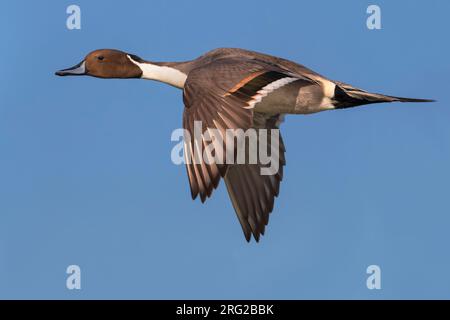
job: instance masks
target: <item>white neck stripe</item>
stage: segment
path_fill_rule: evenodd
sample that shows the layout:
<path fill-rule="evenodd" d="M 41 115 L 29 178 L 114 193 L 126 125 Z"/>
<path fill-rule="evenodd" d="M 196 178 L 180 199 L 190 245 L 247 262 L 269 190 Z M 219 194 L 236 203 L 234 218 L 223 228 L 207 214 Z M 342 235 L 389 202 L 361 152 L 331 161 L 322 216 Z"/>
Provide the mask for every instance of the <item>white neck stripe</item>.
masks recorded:
<path fill-rule="evenodd" d="M 187 76 L 186 74 L 174 68 L 166 66 L 159 66 L 154 64 L 148 63 L 141 63 L 134 60 L 128 55 L 126 56 L 142 70 L 142 74 L 141 78 L 150 80 L 154 80 L 166 83 L 175 87 L 183 89 Z"/>

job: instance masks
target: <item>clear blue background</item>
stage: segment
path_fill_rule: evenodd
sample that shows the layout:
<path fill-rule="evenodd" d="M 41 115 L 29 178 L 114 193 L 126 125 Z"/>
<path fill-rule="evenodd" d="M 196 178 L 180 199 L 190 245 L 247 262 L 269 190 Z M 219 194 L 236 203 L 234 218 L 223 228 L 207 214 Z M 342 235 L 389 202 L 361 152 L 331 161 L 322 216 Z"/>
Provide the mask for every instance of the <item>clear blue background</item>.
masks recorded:
<path fill-rule="evenodd" d="M 382 11 L 382 30 L 369 31 L 366 27 L 368 1 L 126 1 L 2 1 L 0 7 L 1 61 L 0 84 L 0 298 L 208 298 L 344 298 L 450 298 L 450 206 L 449 199 L 450 163 L 449 58 L 448 23 L 449 1 L 376 1 Z M 189 60 L 215 47 L 239 47 L 265 52 L 300 62 L 327 76 L 369 90 L 395 95 L 438 99 L 434 104 L 383 104 L 306 116 L 288 116 L 282 128 L 287 148 L 288 167 L 266 235 L 259 244 L 246 243 L 223 185 L 206 204 L 191 200 L 184 167 L 171 164 L 171 131 L 181 126 L 183 106 L 180 91 L 167 85 L 137 80 L 103 80 L 85 77 L 57 78 L 52 72 L 78 63 L 91 49 L 119 48 L 151 60 Z M 76 264 L 82 268 L 82 291 L 68 291 L 65 286 L 67 265 Z M 382 268 L 382 290 L 366 289 L 366 268 L 373 263 Z M 66 29 L 66 7 L 78 3 L 82 12 L 82 30 Z"/>

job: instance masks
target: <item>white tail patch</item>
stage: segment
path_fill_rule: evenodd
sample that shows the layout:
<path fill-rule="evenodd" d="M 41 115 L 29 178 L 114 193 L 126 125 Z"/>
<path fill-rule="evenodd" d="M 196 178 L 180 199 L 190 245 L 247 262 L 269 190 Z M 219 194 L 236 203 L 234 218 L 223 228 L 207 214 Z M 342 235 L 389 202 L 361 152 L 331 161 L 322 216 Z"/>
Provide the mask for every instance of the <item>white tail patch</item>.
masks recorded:
<path fill-rule="evenodd" d="M 333 97 L 334 99 L 336 84 L 333 82 L 325 79 L 321 79 L 319 80 L 322 86 L 324 96 L 320 104 L 320 109 L 325 110 L 333 109 L 335 108 L 332 102 Z"/>

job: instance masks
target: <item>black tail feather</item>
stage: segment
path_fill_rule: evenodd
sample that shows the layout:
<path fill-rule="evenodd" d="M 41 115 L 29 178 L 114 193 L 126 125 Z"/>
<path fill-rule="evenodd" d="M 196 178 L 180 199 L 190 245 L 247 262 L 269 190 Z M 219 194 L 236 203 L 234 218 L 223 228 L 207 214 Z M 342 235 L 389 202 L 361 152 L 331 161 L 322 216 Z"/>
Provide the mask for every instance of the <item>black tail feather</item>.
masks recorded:
<path fill-rule="evenodd" d="M 401 97 L 389 96 L 385 96 L 393 99 L 393 101 L 404 102 L 436 102 L 436 100 L 430 99 L 425 99 L 409 98 Z"/>
<path fill-rule="evenodd" d="M 345 108 L 368 104 L 376 103 L 391 102 L 435 102 L 435 100 L 429 99 L 422 99 L 410 98 L 391 96 L 375 93 L 371 93 L 351 86 L 346 84 L 341 83 L 337 83 L 335 89 L 335 93 L 334 97 L 335 103 L 336 108 Z"/>

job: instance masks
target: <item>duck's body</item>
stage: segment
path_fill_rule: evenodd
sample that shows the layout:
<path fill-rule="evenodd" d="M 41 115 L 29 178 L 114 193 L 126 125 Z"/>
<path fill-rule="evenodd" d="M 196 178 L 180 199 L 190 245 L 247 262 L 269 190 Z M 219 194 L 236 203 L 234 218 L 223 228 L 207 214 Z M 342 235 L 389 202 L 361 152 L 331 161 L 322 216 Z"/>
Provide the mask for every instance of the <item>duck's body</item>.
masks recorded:
<path fill-rule="evenodd" d="M 205 132 L 211 128 L 224 132 L 228 129 L 268 129 L 269 132 L 278 128 L 284 114 L 306 114 L 335 109 L 339 109 L 380 102 L 426 102 L 432 100 L 401 98 L 366 92 L 343 83 L 330 80 L 297 63 L 268 55 L 246 50 L 230 48 L 224 48 L 211 51 L 192 61 L 180 62 L 148 62 L 134 55 L 115 50 L 105 49 L 92 52 L 79 64 L 74 67 L 57 72 L 58 75 L 88 75 L 104 78 L 139 78 L 160 81 L 183 90 L 183 99 L 185 106 L 182 126 L 193 136 L 195 121 L 202 121 L 202 127 Z M 273 175 L 261 175 L 262 163 L 226 164 L 211 162 L 187 163 L 187 170 L 193 200 L 198 194 L 203 202 L 217 186 L 221 177 L 225 180 L 229 194 L 247 240 L 253 235 L 257 241 L 268 223 L 269 213 L 273 210 L 274 198 L 278 195 L 284 164 L 285 166 L 284 146 L 280 137 L 278 149 L 269 143 L 268 149 L 279 152 L 279 170 Z M 186 138 L 185 150 L 195 151 L 199 143 L 206 147 L 209 143 L 203 136 L 200 142 Z"/>

